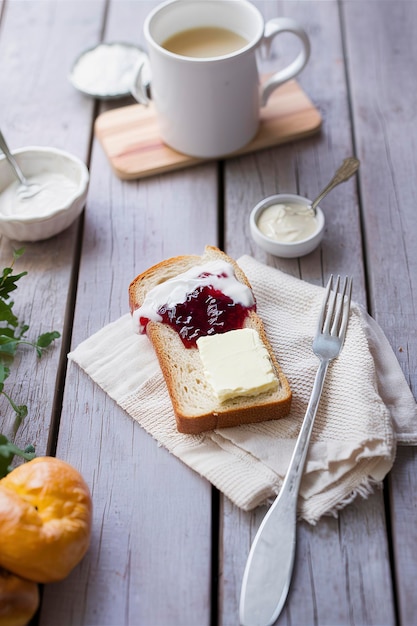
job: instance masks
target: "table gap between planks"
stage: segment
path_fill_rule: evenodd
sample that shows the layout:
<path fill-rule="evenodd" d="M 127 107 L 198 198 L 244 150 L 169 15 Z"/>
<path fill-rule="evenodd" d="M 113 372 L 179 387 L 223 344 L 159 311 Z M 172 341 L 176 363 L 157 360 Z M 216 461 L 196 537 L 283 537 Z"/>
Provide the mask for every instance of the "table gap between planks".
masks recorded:
<path fill-rule="evenodd" d="M 145 15 L 157 3 L 144 0 L 37 1 L 3 0 L 0 4 L 0 81 L 1 127 L 12 146 L 49 145 L 67 149 L 90 164 L 91 182 L 84 216 L 66 232 L 49 241 L 27 245 L 18 267 L 29 270 L 16 295 L 16 304 L 34 334 L 56 327 L 63 339 L 38 362 L 32 353 L 22 354 L 10 382 L 14 393 L 29 404 L 29 416 L 15 441 L 22 446 L 35 441 L 38 454 L 53 453 L 77 466 L 91 487 L 94 503 L 94 529 L 90 553 L 65 581 L 44 587 L 42 605 L 34 623 L 40 626 L 237 626 L 240 583 L 249 547 L 266 507 L 245 514 L 160 446 L 73 365 L 67 365 L 66 351 L 127 311 L 127 285 L 135 275 L 163 258 L 182 253 L 200 253 L 206 243 L 220 243 L 234 258 L 246 253 L 312 283 L 323 284 L 330 272 L 354 275 L 355 299 L 367 306 L 381 325 L 396 352 L 413 392 L 416 388 L 416 230 L 414 212 L 416 157 L 416 94 L 413 88 L 417 3 L 400 0 L 256 2 L 266 18 L 287 14 L 304 24 L 312 41 L 312 56 L 299 81 L 323 115 L 323 130 L 312 138 L 242 157 L 140 181 L 124 182 L 116 179 L 93 133 L 94 120 L 99 112 L 125 103 L 97 104 L 74 91 L 66 77 L 78 52 L 101 41 L 131 41 L 144 45 L 141 29 Z M 417 622 L 417 600 L 414 591 L 416 543 L 416 456 L 413 448 L 401 448 L 385 489 L 364 500 L 358 499 L 335 518 L 325 518 L 314 527 L 300 523 L 297 558 L 289 600 L 278 622 L 283 625 L 410 625 Z M 342 186 L 322 203 L 328 217 L 324 245 L 306 259 L 282 261 L 265 255 L 250 240 L 247 215 L 258 199 L 277 191 L 297 192 L 312 198 L 323 187 L 343 158 L 354 152 L 362 161 L 359 179 Z M 13 243 L 2 237 L 0 251 L 3 266 L 9 263 Z M 2 403 L 2 428 L 10 430 L 12 419 Z M 274 49 L 274 59 L 264 64 L 267 72 L 283 51 Z M 294 43 L 288 39 L 288 55 Z"/>

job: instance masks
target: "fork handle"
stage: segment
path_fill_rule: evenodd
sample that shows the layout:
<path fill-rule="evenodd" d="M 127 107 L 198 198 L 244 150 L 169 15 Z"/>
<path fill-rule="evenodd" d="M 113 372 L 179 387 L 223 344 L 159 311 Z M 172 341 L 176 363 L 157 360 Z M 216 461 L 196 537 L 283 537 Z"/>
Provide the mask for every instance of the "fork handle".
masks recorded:
<path fill-rule="evenodd" d="M 328 366 L 330 360 L 321 360 L 315 379 L 312 392 L 286 475 L 279 494 L 261 523 L 252 545 L 246 565 L 243 578 L 240 602 L 240 626 L 272 626 L 278 617 L 285 603 L 291 580 L 294 562 L 296 542 L 297 501 L 300 483 L 307 454 L 308 446 Z"/>
<path fill-rule="evenodd" d="M 8 145 L 1 131 L 0 132 L 0 148 L 3 152 L 7 160 L 13 169 L 16 175 L 19 180 L 23 185 L 28 186 L 28 184 L 20 168 L 9 149 Z"/>

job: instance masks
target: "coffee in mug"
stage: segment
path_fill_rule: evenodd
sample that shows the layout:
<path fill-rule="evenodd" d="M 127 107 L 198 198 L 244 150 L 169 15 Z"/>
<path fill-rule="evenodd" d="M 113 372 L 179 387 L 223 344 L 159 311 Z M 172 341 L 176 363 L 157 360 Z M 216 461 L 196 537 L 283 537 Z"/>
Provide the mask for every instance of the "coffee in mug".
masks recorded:
<path fill-rule="evenodd" d="M 266 104 L 270 95 L 277 87 L 297 75 L 307 63 L 310 51 L 309 39 L 303 28 L 290 18 L 274 18 L 265 23 L 258 9 L 247 0 L 168 0 L 151 11 L 144 23 L 144 33 L 148 48 L 149 61 L 140 66 L 131 93 L 143 104 L 149 104 L 147 77 L 150 72 L 150 91 L 157 115 L 161 138 L 168 145 L 179 152 L 199 158 L 215 158 L 229 155 L 248 144 L 255 136 L 259 126 L 260 108 Z M 260 84 L 256 55 L 262 44 L 268 48 L 274 38 L 282 32 L 292 32 L 301 41 L 301 51 L 291 63 Z"/>
<path fill-rule="evenodd" d="M 202 58 L 223 56 L 237 51 L 248 44 L 247 39 L 228 29 L 216 27 L 200 27 L 178 32 L 162 43 L 162 47 L 171 52 L 182 56 Z"/>

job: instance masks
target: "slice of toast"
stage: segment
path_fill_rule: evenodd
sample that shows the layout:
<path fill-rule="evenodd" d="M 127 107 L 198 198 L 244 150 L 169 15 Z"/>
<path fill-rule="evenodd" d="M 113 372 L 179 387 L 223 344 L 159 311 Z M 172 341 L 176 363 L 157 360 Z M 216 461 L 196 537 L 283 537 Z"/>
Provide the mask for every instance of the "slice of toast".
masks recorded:
<path fill-rule="evenodd" d="M 252 396 L 238 396 L 220 403 L 206 379 L 200 355 L 197 347 L 185 347 L 178 333 L 168 324 L 152 320 L 147 323 L 146 332 L 154 347 L 171 399 L 178 429 L 180 433 L 196 434 L 209 430 L 281 418 L 289 414 L 291 403 L 291 392 L 288 382 L 277 361 L 265 333 L 262 321 L 255 310 L 249 310 L 244 322 L 243 327 L 255 329 L 267 350 L 278 380 L 278 384 L 275 390 Z M 143 305 L 147 293 L 156 286 L 196 266 L 200 266 L 212 261 L 221 260 L 231 265 L 236 279 L 251 289 L 249 281 L 235 261 L 216 247 L 207 246 L 202 256 L 192 255 L 180 256 L 165 260 L 142 273 L 133 280 L 129 287 L 129 302 L 132 313 Z"/>

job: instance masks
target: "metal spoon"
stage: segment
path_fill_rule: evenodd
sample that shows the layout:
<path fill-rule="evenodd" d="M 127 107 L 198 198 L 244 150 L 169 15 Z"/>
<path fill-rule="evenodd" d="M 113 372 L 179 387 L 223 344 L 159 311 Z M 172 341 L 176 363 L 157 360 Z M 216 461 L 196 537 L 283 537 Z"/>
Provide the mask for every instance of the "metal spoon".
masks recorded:
<path fill-rule="evenodd" d="M 30 183 L 24 176 L 19 166 L 11 153 L 4 137 L 0 130 L 0 148 L 4 153 L 7 160 L 11 166 L 16 176 L 21 183 L 18 188 L 17 192 L 20 198 L 25 199 L 32 197 L 38 193 L 42 189 L 41 185 L 34 183 Z"/>
<path fill-rule="evenodd" d="M 358 169 L 360 164 L 359 160 L 353 157 L 349 157 L 344 160 L 342 164 L 336 172 L 334 176 L 328 184 L 316 198 L 312 203 L 309 208 L 313 210 L 316 216 L 316 208 L 320 201 L 335 187 L 341 183 L 347 181 Z"/>

